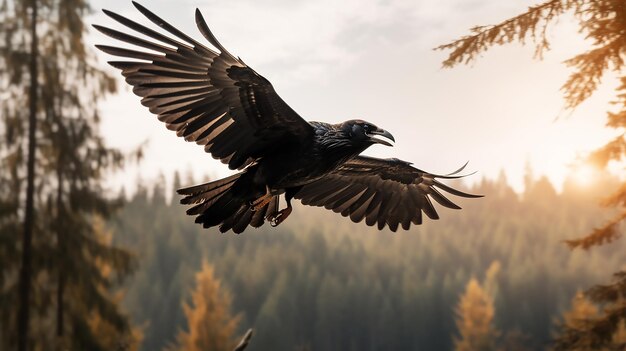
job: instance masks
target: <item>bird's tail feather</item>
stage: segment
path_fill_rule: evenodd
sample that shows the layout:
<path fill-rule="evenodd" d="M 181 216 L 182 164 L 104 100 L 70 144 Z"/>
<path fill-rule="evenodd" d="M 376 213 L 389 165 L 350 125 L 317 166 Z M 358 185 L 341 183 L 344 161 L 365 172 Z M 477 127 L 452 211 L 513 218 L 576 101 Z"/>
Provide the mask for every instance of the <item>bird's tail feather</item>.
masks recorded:
<path fill-rule="evenodd" d="M 220 231 L 225 232 L 231 229 L 236 233 L 241 233 L 250 225 L 257 228 L 264 223 L 266 217 L 278 211 L 278 199 L 274 198 L 270 203 L 257 211 L 253 211 L 250 205 L 251 201 L 263 195 L 265 189 L 255 189 L 250 176 L 242 172 L 223 179 L 178 190 L 178 193 L 185 196 L 180 202 L 184 204 L 191 204 L 195 205 L 187 210 L 188 215 L 197 215 L 195 222 L 203 224 L 205 228 L 220 225 Z"/>

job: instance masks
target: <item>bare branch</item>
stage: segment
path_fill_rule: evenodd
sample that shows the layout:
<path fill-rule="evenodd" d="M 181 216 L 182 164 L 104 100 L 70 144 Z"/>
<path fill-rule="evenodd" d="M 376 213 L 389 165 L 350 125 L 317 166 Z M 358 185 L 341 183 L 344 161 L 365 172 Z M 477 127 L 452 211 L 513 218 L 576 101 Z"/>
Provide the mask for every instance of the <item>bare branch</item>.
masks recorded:
<path fill-rule="evenodd" d="M 253 329 L 249 329 L 244 336 L 240 342 L 235 348 L 234 351 L 243 351 L 248 345 L 251 338 L 253 334 Z"/>

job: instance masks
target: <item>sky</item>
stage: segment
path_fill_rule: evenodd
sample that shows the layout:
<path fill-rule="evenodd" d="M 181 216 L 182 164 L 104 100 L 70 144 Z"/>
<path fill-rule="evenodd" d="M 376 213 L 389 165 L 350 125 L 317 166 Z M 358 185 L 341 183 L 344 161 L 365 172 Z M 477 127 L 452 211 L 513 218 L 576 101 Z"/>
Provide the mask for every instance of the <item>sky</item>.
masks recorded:
<path fill-rule="evenodd" d="M 305 119 L 335 123 L 354 118 L 364 119 L 391 132 L 397 140 L 393 148 L 375 145 L 365 153 L 377 157 L 395 157 L 412 162 L 417 168 L 434 173 L 448 173 L 469 160 L 468 170 L 478 172 L 467 180 L 471 183 L 484 177 L 496 178 L 503 169 L 515 190 L 522 190 L 526 163 L 530 164 L 534 174 L 547 176 L 558 189 L 568 173 L 574 172 L 576 160 L 604 144 L 617 132 L 604 127 L 617 82 L 616 77 L 606 77 L 600 90 L 574 111 L 565 110 L 560 88 L 572 71 L 562 63 L 588 45 L 579 34 L 574 19 L 565 17 L 548 32 L 553 46 L 541 62 L 533 59 L 534 47 L 515 44 L 491 49 L 472 65 L 443 70 L 441 63 L 448 53 L 432 49 L 464 35 L 475 25 L 493 24 L 518 14 L 537 1 L 461 0 L 351 0 L 347 1 L 259 0 L 181 0 L 177 1 L 140 1 L 143 5 L 194 38 L 204 40 L 194 24 L 195 7 L 201 10 L 213 32 L 224 46 L 269 80 L 284 100 Z M 139 165 L 128 165 L 123 172 L 110 176 L 111 187 L 124 187 L 131 193 L 138 180 L 155 183 L 163 173 L 168 187 L 171 183 L 173 172 L 192 173 L 197 178 L 227 176 L 231 171 L 203 151 L 202 147 L 178 138 L 144 108 L 116 70 L 106 67 L 119 78 L 119 91 L 101 103 L 102 132 L 109 145 L 129 151 L 145 142 L 144 159 Z M 103 7 L 142 23 L 152 25 L 126 0 L 96 0 L 91 3 L 97 11 L 87 22 L 119 28 L 123 27 L 99 11 Z M 114 44 L 114 40 L 92 30 L 88 38 L 89 43 Z M 97 62 L 104 67 L 111 56 L 97 52 Z"/>

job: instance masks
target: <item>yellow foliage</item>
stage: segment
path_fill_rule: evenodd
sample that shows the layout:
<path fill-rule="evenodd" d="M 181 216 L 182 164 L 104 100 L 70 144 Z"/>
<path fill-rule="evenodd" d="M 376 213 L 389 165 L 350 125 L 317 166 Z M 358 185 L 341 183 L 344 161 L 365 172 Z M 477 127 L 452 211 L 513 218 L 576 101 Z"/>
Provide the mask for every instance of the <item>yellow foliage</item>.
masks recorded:
<path fill-rule="evenodd" d="M 586 298 L 582 292 L 578 292 L 572 300 L 572 306 L 571 310 L 565 312 L 563 315 L 564 324 L 569 327 L 573 329 L 582 329 L 587 320 L 598 315 L 598 309 L 591 301 Z"/>
<path fill-rule="evenodd" d="M 214 275 L 214 267 L 203 261 L 201 272 L 196 273 L 196 287 L 192 295 L 192 304 L 183 304 L 189 330 L 179 332 L 176 344 L 167 349 L 171 351 L 232 351 L 236 345 L 234 333 L 241 316 L 231 317 L 230 310 L 232 296 L 226 292 L 222 291 L 221 282 Z"/>
<path fill-rule="evenodd" d="M 91 331 L 97 336 L 100 343 L 106 350 L 131 351 L 138 351 L 143 337 L 143 332 L 141 328 L 135 327 L 132 329 L 128 335 L 120 335 L 119 331 L 110 323 L 106 321 L 97 313 L 92 312 L 89 317 L 87 322 Z"/>
<path fill-rule="evenodd" d="M 496 260 L 491 263 L 487 270 L 485 275 L 485 279 L 483 283 L 483 287 L 487 295 L 491 297 L 492 301 L 496 297 L 498 293 L 498 289 L 497 278 L 499 273 L 501 269 L 501 265 L 499 261 Z"/>
<path fill-rule="evenodd" d="M 588 328 L 590 321 L 599 316 L 599 308 L 585 296 L 582 292 L 578 292 L 572 300 L 570 310 L 563 313 L 563 319 L 562 326 L 572 330 L 584 330 Z M 595 350 L 608 351 L 608 349 L 595 347 L 592 339 L 586 338 L 579 338 L 575 346 L 569 346 L 567 350 L 576 351 L 583 351 L 595 349 Z M 626 334 L 623 323 L 620 323 L 617 331 L 613 336 L 613 342 L 624 342 Z"/>
<path fill-rule="evenodd" d="M 468 283 L 464 292 L 456 309 L 457 318 L 456 323 L 460 336 L 455 338 L 454 343 L 456 351 L 481 351 L 494 350 L 499 333 L 493 326 L 493 321 L 495 312 L 493 304 L 493 300 L 482 287 L 476 279 L 472 278 Z"/>
<path fill-rule="evenodd" d="M 620 344 L 626 344 L 626 324 L 624 320 L 620 320 L 619 324 L 617 329 L 613 335 L 612 342 L 617 345 Z"/>

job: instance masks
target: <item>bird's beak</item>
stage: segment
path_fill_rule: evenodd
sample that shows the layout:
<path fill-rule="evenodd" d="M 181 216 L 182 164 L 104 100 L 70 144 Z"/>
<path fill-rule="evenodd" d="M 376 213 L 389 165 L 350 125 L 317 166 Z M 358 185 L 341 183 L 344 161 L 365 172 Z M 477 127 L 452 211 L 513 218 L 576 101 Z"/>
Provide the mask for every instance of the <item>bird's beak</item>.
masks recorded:
<path fill-rule="evenodd" d="M 395 142 L 395 140 L 393 136 L 388 132 L 382 129 L 378 129 L 376 130 L 371 132 L 367 134 L 368 136 L 372 142 L 382 144 L 388 146 L 393 146 L 391 143 L 384 139 L 383 139 L 379 137 L 383 137 L 394 142 Z"/>

